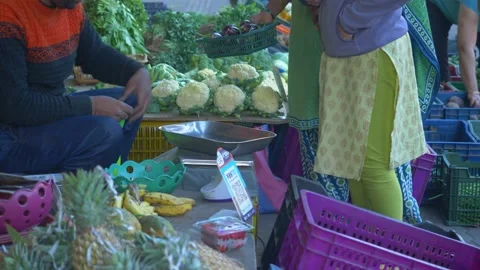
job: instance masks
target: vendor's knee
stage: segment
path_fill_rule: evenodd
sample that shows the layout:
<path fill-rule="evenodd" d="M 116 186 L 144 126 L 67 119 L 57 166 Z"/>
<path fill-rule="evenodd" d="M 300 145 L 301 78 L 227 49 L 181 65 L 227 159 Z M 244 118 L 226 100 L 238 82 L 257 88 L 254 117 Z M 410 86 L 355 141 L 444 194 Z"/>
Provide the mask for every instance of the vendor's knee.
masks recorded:
<path fill-rule="evenodd" d="M 121 142 L 123 136 L 123 132 L 122 128 L 119 123 L 114 119 L 110 117 L 105 117 L 95 117 L 93 130 L 91 131 L 93 132 L 92 136 L 97 138 L 102 141 L 98 143 L 106 145 L 115 145 Z"/>

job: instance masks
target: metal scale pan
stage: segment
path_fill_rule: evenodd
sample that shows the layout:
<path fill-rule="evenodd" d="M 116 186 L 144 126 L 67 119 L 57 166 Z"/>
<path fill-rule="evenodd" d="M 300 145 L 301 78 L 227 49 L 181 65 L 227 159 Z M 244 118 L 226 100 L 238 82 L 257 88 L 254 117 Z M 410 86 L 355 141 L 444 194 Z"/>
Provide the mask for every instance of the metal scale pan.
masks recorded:
<path fill-rule="evenodd" d="M 241 126 L 211 121 L 195 121 L 184 123 L 164 126 L 160 128 L 169 143 L 183 149 L 212 156 L 216 156 L 216 152 L 220 147 L 230 152 L 235 156 L 239 156 L 253 153 L 266 148 L 276 135 L 275 133 Z"/>

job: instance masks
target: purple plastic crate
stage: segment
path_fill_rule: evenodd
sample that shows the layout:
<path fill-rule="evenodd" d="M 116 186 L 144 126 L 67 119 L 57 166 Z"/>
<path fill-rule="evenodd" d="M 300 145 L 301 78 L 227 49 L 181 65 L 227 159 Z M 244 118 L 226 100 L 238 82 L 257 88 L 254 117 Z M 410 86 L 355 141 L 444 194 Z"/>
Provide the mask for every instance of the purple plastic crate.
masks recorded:
<path fill-rule="evenodd" d="M 437 155 L 435 151 L 428 145 L 428 152 L 422 156 L 412 161 L 411 164 L 413 183 L 413 195 L 419 204 L 422 202 L 425 191 L 429 181 L 432 170 L 434 166 Z"/>
<path fill-rule="evenodd" d="M 295 269 L 405 269 L 450 269 L 454 270 L 473 269 L 479 269 L 480 263 L 480 249 L 427 231 L 333 199 L 307 191 L 301 191 L 301 199 L 298 204 L 284 240 L 278 258 L 278 264 L 286 270 Z"/>

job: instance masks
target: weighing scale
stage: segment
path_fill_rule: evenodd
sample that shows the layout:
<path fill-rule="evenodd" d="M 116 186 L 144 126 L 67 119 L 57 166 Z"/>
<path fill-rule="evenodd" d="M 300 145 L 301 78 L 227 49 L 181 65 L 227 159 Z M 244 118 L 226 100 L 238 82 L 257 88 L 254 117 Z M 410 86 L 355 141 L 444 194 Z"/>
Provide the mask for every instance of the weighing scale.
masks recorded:
<path fill-rule="evenodd" d="M 177 160 L 181 162 L 187 167 L 187 171 L 182 181 L 182 189 L 201 190 L 206 199 L 211 200 L 226 200 L 231 198 L 224 192 L 228 193 L 225 187 L 221 187 L 222 183 L 217 166 L 216 159 L 217 150 L 220 147 L 228 151 L 233 155 L 241 174 L 244 179 L 247 191 L 252 198 L 258 196 L 258 183 L 255 173 L 253 153 L 266 148 L 276 135 L 272 132 L 212 121 L 195 121 L 184 123 L 164 126 L 160 128 L 170 144 L 177 146 L 175 155 Z M 217 187 L 217 192 L 211 192 Z"/>
<path fill-rule="evenodd" d="M 275 133 L 241 126 L 210 121 L 196 121 L 192 122 L 164 126 L 160 128 L 170 144 L 177 146 L 177 148 L 170 151 L 176 151 L 173 156 L 187 167 L 186 172 L 182 181 L 182 189 L 200 191 L 206 200 L 219 201 L 231 199 L 230 195 L 223 180 L 221 180 L 220 173 L 217 167 L 217 161 L 216 154 L 219 147 L 229 151 L 233 156 L 236 162 L 238 168 L 245 182 L 246 189 L 251 198 L 256 211 L 253 220 L 256 236 L 258 225 L 258 182 L 256 177 L 253 153 L 265 149 L 276 135 Z"/>

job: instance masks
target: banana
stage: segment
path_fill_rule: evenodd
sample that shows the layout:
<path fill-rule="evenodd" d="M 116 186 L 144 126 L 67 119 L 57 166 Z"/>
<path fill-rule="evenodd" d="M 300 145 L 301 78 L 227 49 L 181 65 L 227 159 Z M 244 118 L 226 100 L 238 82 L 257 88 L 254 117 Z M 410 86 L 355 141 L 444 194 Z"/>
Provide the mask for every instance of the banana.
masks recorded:
<path fill-rule="evenodd" d="M 139 196 L 142 197 L 148 192 L 144 189 L 140 189 L 139 192 Z"/>
<path fill-rule="evenodd" d="M 120 194 L 116 196 L 115 196 L 112 206 L 116 208 L 122 208 L 124 199 L 124 193 L 123 193 L 121 194 Z"/>
<path fill-rule="evenodd" d="M 180 204 L 191 204 L 193 206 L 197 205 L 196 204 L 195 200 L 190 198 L 180 197 L 177 198 L 183 202 Z"/>
<path fill-rule="evenodd" d="M 167 217 L 184 215 L 192 209 L 192 205 L 190 204 L 182 204 L 178 205 L 159 205 L 155 206 L 155 212 L 159 214 L 161 216 L 167 216 Z"/>
<path fill-rule="evenodd" d="M 172 195 L 164 193 L 158 192 L 149 192 L 151 193 L 147 193 L 143 196 L 144 200 L 150 203 L 165 205 L 179 205 L 183 204 L 182 200 Z"/>
<path fill-rule="evenodd" d="M 155 208 L 152 206 L 147 202 L 139 202 L 135 200 L 132 196 L 130 196 L 128 191 L 126 191 L 124 197 L 123 207 L 130 212 L 136 216 L 142 216 L 157 215 L 155 211 Z"/>

